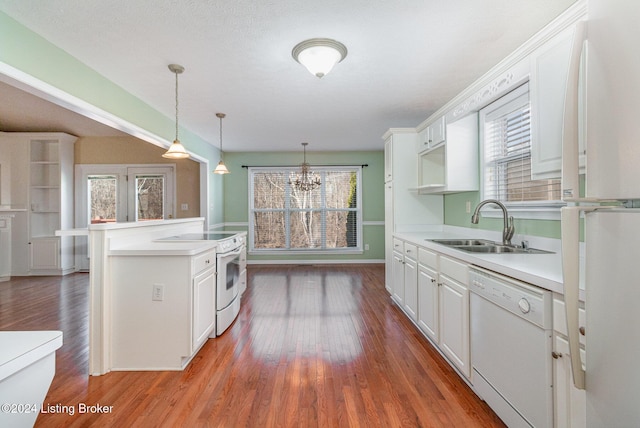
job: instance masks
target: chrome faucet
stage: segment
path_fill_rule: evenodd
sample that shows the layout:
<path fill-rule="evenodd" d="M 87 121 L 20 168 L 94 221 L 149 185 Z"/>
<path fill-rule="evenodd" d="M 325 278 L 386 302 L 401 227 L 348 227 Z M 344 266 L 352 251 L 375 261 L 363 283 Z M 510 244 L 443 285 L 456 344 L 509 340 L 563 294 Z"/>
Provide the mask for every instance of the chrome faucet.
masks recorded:
<path fill-rule="evenodd" d="M 514 219 L 513 216 L 508 216 L 507 208 L 500 201 L 493 199 L 488 199 L 479 203 L 476 208 L 471 218 L 471 223 L 478 224 L 479 218 L 480 208 L 486 204 L 492 203 L 498 206 L 502 209 L 503 213 L 504 226 L 503 231 L 503 245 L 507 245 L 511 246 L 511 239 L 514 235 L 515 229 L 513 222 Z"/>

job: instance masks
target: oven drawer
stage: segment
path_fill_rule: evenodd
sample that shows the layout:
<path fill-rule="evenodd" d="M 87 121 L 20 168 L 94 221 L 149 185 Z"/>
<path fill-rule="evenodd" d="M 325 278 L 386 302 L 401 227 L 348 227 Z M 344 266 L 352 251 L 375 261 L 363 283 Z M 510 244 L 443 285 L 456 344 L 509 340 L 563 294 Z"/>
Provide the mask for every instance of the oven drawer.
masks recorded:
<path fill-rule="evenodd" d="M 193 266 L 194 274 L 197 274 L 206 269 L 211 267 L 215 267 L 216 259 L 216 255 L 215 250 L 209 250 L 193 257 Z"/>

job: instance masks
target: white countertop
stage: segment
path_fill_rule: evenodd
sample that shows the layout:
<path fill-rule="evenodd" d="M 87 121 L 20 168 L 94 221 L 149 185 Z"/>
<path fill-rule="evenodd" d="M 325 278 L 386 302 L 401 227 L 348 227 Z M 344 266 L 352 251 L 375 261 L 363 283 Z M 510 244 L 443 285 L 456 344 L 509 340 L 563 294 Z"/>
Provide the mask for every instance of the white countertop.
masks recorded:
<path fill-rule="evenodd" d="M 509 253 L 491 254 L 473 253 L 467 252 L 432 242 L 431 239 L 443 239 L 462 238 L 473 239 L 482 238 L 500 242 L 500 233 L 484 231 L 468 228 L 446 228 L 442 230 L 394 233 L 394 237 L 404 240 L 422 247 L 431 249 L 440 253 L 495 272 L 559 293 L 563 293 L 562 259 L 558 240 L 542 238 L 543 246 L 538 242 L 531 242 L 531 247 L 555 252 L 548 254 L 519 254 Z M 518 239 L 513 239 L 512 243 L 520 243 Z"/>
<path fill-rule="evenodd" d="M 109 256 L 167 256 L 184 255 L 189 256 L 198 254 L 208 250 L 214 249 L 217 245 L 217 241 L 187 241 L 183 242 L 169 241 L 144 241 L 109 249 Z"/>
<path fill-rule="evenodd" d="M 62 331 L 0 331 L 0 381 L 10 376 L 55 351 L 62 346 Z"/>

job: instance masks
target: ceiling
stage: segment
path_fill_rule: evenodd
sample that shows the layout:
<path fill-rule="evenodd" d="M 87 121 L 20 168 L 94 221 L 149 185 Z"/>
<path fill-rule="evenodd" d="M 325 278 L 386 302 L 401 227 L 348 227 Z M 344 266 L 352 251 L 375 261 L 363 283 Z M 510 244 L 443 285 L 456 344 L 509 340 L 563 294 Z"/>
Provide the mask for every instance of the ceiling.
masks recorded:
<path fill-rule="evenodd" d="M 490 69 L 576 0 L 330 0 L 315 2 L 303 0 L 236 1 L 202 0 L 47 0 L 0 0 L 0 10 L 53 43 L 168 117 L 175 118 L 175 76 L 166 66 L 176 62 L 186 68 L 179 78 L 180 125 L 217 147 L 219 143 L 219 123 L 214 113 L 225 112 L 224 127 L 224 151 L 299 151 L 301 141 L 309 142 L 309 151 L 382 150 L 381 136 L 389 127 L 414 127 Z M 63 131 L 80 136 L 123 135 L 119 132 L 12 87 L 0 83 L 0 99 L 12 101 L 0 104 L 0 130 Z M 315 37 L 333 38 L 347 45 L 349 55 L 329 74 L 320 80 L 291 58 L 291 50 L 298 42 Z"/>

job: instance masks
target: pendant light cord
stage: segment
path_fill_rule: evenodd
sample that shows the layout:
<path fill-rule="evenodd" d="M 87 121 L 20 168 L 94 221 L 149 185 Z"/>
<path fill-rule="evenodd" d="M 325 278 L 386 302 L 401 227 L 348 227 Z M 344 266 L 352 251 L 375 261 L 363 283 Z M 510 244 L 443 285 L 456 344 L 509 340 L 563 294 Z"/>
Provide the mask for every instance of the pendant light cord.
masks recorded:
<path fill-rule="evenodd" d="M 178 98 L 178 73 L 176 70 L 175 75 L 175 106 L 176 126 L 176 140 L 180 140 L 178 138 L 178 127 L 179 129 L 178 122 L 179 111 Z"/>

